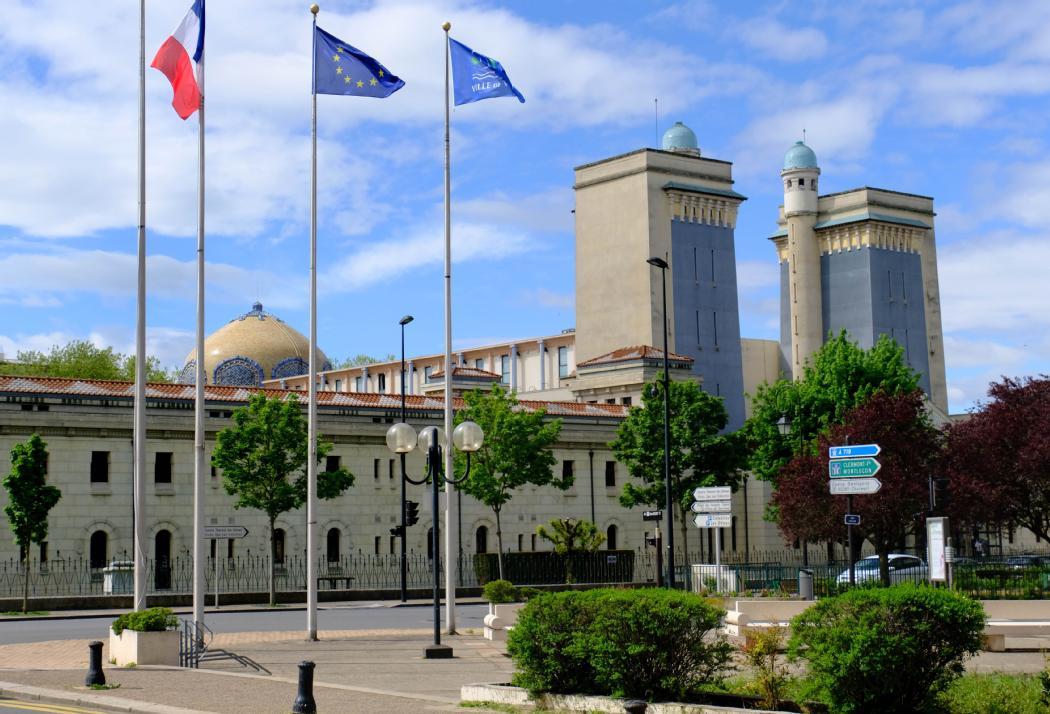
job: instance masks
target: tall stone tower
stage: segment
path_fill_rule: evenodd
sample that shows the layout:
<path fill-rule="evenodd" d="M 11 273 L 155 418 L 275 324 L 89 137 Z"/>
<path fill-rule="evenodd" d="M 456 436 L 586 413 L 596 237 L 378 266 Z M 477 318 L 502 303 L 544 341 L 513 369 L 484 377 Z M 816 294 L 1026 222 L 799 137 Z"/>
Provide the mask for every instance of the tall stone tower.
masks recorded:
<path fill-rule="evenodd" d="M 853 341 L 868 349 L 884 333 L 902 345 L 908 364 L 920 374 L 920 383 L 933 405 L 947 413 L 947 399 L 934 228 L 933 198 L 866 187 L 819 197 L 817 181 L 820 174 L 815 153 L 801 141 L 788 149 L 781 174 L 784 187 L 784 202 L 778 222 L 780 229 L 773 237 L 781 267 L 781 350 L 784 372 L 800 378 L 802 369 L 830 334 L 845 329 Z"/>
<path fill-rule="evenodd" d="M 702 157 L 694 132 L 679 121 L 664 133 L 661 150 L 643 149 L 575 168 L 576 223 L 576 363 L 630 346 L 663 344 L 663 320 L 667 318 L 670 351 L 693 358 L 693 370 L 709 393 L 724 397 L 731 429 L 739 426 L 744 420 L 743 384 L 734 238 L 737 209 L 745 197 L 733 190 L 732 163 Z M 662 257 L 669 263 L 667 315 L 663 315 L 660 271 L 645 263 L 650 256 Z"/>

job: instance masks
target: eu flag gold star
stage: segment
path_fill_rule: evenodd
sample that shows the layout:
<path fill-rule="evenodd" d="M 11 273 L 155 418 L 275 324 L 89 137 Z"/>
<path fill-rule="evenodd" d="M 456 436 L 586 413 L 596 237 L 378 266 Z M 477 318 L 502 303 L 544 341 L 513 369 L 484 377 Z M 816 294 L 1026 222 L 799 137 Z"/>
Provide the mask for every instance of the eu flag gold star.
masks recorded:
<path fill-rule="evenodd" d="M 340 47 L 337 47 L 337 53 L 342 53 L 344 52 L 344 48 Z"/>
<path fill-rule="evenodd" d="M 351 77 L 347 75 L 348 76 L 344 76 L 344 81 L 346 84 L 350 84 L 352 80 L 352 78 Z"/>
<path fill-rule="evenodd" d="M 476 56 L 471 56 L 471 62 L 476 65 L 480 64 L 480 59 Z"/>
<path fill-rule="evenodd" d="M 360 88 L 364 86 L 364 82 L 360 80 L 356 82 L 356 86 L 359 88 Z"/>
<path fill-rule="evenodd" d="M 342 74 L 343 70 L 341 66 L 340 66 L 336 68 L 336 73 L 338 74 Z"/>
<path fill-rule="evenodd" d="M 378 76 L 381 77 L 385 76 L 384 75 L 384 72 L 381 68 L 378 72 Z"/>
<path fill-rule="evenodd" d="M 332 56 L 333 61 L 338 62 L 340 61 L 340 58 L 338 54 L 336 54 Z"/>
<path fill-rule="evenodd" d="M 371 86 L 375 86 L 378 84 L 378 80 L 374 77 L 370 79 L 369 83 Z"/>

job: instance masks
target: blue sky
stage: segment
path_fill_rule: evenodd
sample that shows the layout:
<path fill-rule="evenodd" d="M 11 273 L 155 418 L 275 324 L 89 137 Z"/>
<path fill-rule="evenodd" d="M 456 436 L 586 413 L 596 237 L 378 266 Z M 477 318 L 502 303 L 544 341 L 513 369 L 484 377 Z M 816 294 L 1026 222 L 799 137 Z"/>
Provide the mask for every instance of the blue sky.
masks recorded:
<path fill-rule="evenodd" d="M 821 163 L 824 193 L 867 185 L 934 196 L 950 401 L 954 412 L 970 407 L 993 377 L 1050 372 L 1050 297 L 1045 278 L 1050 260 L 1050 165 L 1046 141 L 1050 99 L 1050 3 L 1036 1 L 936 3 L 895 0 L 727 3 L 701 0 L 676 3 L 323 2 L 319 25 L 376 57 L 407 84 L 389 99 L 319 97 L 320 229 L 320 345 L 332 358 L 397 351 L 398 318 L 410 312 L 409 352 L 438 352 L 442 346 L 442 21 L 453 22 L 452 36 L 501 62 L 528 102 L 494 98 L 453 112 L 454 334 L 459 345 L 558 332 L 574 324 L 573 166 L 657 143 L 653 99 L 659 98 L 659 132 L 678 119 L 695 129 L 704 155 L 733 162 L 737 190 L 746 195 L 736 232 L 743 335 L 776 338 L 777 270 L 770 236 L 782 197 L 778 169 L 784 152 L 804 129 Z M 14 0 L 0 6 L 0 136 L 0 350 L 8 353 L 82 338 L 131 352 L 134 340 L 138 3 L 107 7 L 67 0 Z M 255 299 L 305 333 L 307 328 L 310 18 L 306 3 L 229 0 L 207 8 L 208 332 L 248 309 Z M 170 87 L 159 71 L 147 70 L 150 349 L 169 365 L 181 364 L 194 339 L 196 121 L 181 122 L 170 108 Z M 150 57 L 189 7 L 188 0 L 149 2 L 147 53 Z"/>

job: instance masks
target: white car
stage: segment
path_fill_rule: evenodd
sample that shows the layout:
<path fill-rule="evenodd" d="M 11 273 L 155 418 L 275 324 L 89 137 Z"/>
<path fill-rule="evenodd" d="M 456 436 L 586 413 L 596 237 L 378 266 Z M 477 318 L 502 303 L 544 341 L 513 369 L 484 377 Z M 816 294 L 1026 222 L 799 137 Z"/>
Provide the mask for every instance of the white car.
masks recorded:
<path fill-rule="evenodd" d="M 925 582 L 928 578 L 927 565 L 923 560 L 915 556 L 906 554 L 888 554 L 890 582 L 894 584 L 904 582 Z M 880 576 L 879 569 L 879 558 L 876 554 L 857 561 L 854 565 L 854 577 L 855 583 L 878 581 Z M 850 582 L 848 568 L 837 577 L 837 583 L 841 584 Z"/>

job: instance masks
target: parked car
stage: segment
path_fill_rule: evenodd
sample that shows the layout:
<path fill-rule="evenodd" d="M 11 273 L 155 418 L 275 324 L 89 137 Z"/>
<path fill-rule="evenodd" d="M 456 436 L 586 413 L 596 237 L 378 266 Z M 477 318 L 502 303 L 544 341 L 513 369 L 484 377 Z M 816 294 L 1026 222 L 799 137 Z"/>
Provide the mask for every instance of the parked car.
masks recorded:
<path fill-rule="evenodd" d="M 889 574 L 891 583 L 910 582 L 919 582 L 924 581 L 929 577 L 926 563 L 918 557 L 906 554 L 890 554 L 888 558 L 889 562 Z M 872 555 L 857 561 L 854 565 L 854 578 L 856 583 L 876 581 L 880 578 L 879 567 L 879 559 L 877 555 Z M 837 584 L 849 583 L 849 569 L 842 572 L 837 578 Z"/>
<path fill-rule="evenodd" d="M 1024 554 L 1007 557 L 1004 563 L 1008 568 L 1017 569 L 1033 568 L 1050 564 L 1050 557 L 1030 554 Z"/>

